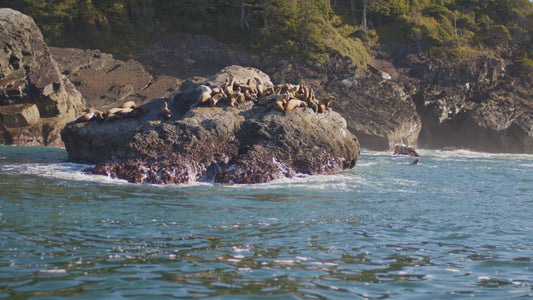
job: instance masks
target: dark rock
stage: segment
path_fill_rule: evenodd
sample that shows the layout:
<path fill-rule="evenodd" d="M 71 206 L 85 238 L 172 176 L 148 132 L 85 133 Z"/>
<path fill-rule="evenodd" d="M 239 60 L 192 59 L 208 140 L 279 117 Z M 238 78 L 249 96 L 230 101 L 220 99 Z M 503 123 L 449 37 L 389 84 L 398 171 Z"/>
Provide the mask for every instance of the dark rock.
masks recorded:
<path fill-rule="evenodd" d="M 530 87 L 526 84 L 520 83 L 504 72 L 505 68 L 495 63 L 491 71 L 485 70 L 486 66 L 482 68 L 476 78 L 479 82 L 465 82 L 451 86 L 435 85 L 426 88 L 417 93 L 414 97 L 418 112 L 422 119 L 423 126 L 419 138 L 419 147 L 430 148 L 464 148 L 476 151 L 494 152 L 533 153 L 533 106 L 530 100 Z"/>
<path fill-rule="evenodd" d="M 400 145 L 395 145 L 393 149 L 393 154 L 396 155 L 406 155 L 414 157 L 420 157 L 420 156 L 416 151 L 416 150 L 411 147 Z"/>
<path fill-rule="evenodd" d="M 363 147 L 376 150 L 389 150 L 396 144 L 416 145 L 419 133 L 422 127 L 422 122 L 416 111 L 416 107 L 410 95 L 410 90 L 400 83 L 391 80 L 392 77 L 383 71 L 371 67 L 371 71 L 362 71 L 332 84 L 336 93 L 342 96 L 343 101 L 338 101 L 332 105 L 336 110 L 341 111 L 347 122 L 349 130 L 358 136 Z"/>
<path fill-rule="evenodd" d="M 275 82 L 303 83 L 312 87 L 316 95 L 334 94 L 339 99 L 332 104 L 333 109 L 340 112 L 346 120 L 349 130 L 357 135 L 362 147 L 379 150 L 389 150 L 396 144 L 402 144 L 427 148 L 467 148 L 479 151 L 491 151 L 533 153 L 533 122 L 531 98 L 533 89 L 530 78 L 513 69 L 511 61 L 492 55 L 473 58 L 454 63 L 450 61 L 436 61 L 422 55 L 403 45 L 393 43 L 376 47 L 376 58 L 371 66 L 364 70 L 345 61 L 334 58 L 319 66 L 309 66 L 297 62 L 274 59 L 259 60 L 251 58 L 234 45 L 223 44 L 211 38 L 189 36 L 184 39 L 168 38 L 155 43 L 147 52 L 137 57 L 149 68 L 179 77 L 185 75 L 182 79 L 195 75 L 206 76 L 211 68 L 234 64 L 242 64 L 256 66 L 267 71 Z"/>
<path fill-rule="evenodd" d="M 0 10 L 0 45 L 4 45 L 0 52 L 0 106 L 8 106 L 3 109 L 2 120 L 0 124 L 0 143 L 9 144 L 51 145 L 62 146 L 58 133 L 66 123 L 75 119 L 83 108 L 84 102 L 82 97 L 69 80 L 62 75 L 44 40 L 40 31 L 33 19 L 17 11 L 5 8 Z"/>
<path fill-rule="evenodd" d="M 249 100 L 235 108 L 227 105 L 212 107 L 201 107 L 196 105 L 199 94 L 192 83 L 189 88 L 178 95 L 173 102 L 169 101 L 169 107 L 172 117 L 168 120 L 163 119 L 158 112 L 163 100 L 156 100 L 147 104 L 147 113 L 138 118 L 109 122 L 69 123 L 62 134 L 70 159 L 77 161 L 89 161 L 97 164 L 93 172 L 126 179 L 131 182 L 164 183 L 181 183 L 197 181 L 212 181 L 222 183 L 253 183 L 264 182 L 283 177 L 290 177 L 299 173 L 308 174 L 331 174 L 354 166 L 359 156 L 359 144 L 356 137 L 348 131 L 345 120 L 337 113 L 330 110 L 317 114 L 310 108 L 299 108 L 287 113 L 272 110 L 272 104 L 261 106 Z M 255 69 L 230 66 L 202 84 L 214 86 L 221 85 L 230 74 L 242 83 L 251 78 L 258 77 L 271 84 L 267 75 Z"/>

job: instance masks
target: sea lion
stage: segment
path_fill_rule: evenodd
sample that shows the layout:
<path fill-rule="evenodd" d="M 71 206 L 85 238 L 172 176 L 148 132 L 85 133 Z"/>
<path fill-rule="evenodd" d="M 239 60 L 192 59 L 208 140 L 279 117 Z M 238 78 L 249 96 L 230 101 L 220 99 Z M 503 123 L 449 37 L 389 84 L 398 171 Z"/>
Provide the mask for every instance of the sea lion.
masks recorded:
<path fill-rule="evenodd" d="M 136 105 L 134 101 L 126 101 L 128 102 L 123 103 L 121 107 L 124 108 L 136 108 Z"/>
<path fill-rule="evenodd" d="M 308 103 L 308 107 L 309 107 L 316 113 L 318 113 L 319 106 L 317 101 L 312 99 L 310 99 Z"/>
<path fill-rule="evenodd" d="M 274 87 L 270 87 L 270 88 L 264 90 L 264 92 L 259 96 L 264 97 L 271 95 L 275 93 L 275 91 Z"/>
<path fill-rule="evenodd" d="M 257 83 L 256 85 L 257 95 L 258 97 L 262 96 L 265 91 L 265 86 L 259 77 L 254 77 L 254 79 Z"/>
<path fill-rule="evenodd" d="M 245 91 L 244 95 L 245 99 L 245 100 L 250 101 L 252 101 L 254 99 L 255 95 L 256 94 L 251 94 L 250 91 Z"/>
<path fill-rule="evenodd" d="M 257 90 L 251 85 L 248 84 L 244 85 L 238 85 L 238 88 L 239 86 L 241 92 L 245 92 L 247 91 L 251 93 L 252 94 L 257 94 Z"/>
<path fill-rule="evenodd" d="M 231 95 L 229 95 L 229 100 L 230 106 L 234 107 L 235 106 L 238 104 L 238 98 L 240 98 L 240 87 L 236 87 L 238 88 L 234 91 L 233 91 Z"/>
<path fill-rule="evenodd" d="M 168 109 L 168 104 L 165 100 L 161 106 L 160 110 L 161 110 L 160 114 L 163 118 L 168 119 L 172 118 L 171 117 L 171 114 L 169 108 Z"/>
<path fill-rule="evenodd" d="M 212 95 L 219 94 L 217 93 L 222 93 L 223 91 L 224 90 L 220 87 L 213 87 L 212 89 L 211 87 L 212 93 Z"/>
<path fill-rule="evenodd" d="M 237 94 L 237 103 L 241 104 L 245 102 L 246 101 L 246 97 L 244 93 L 240 92 L 235 93 Z"/>
<path fill-rule="evenodd" d="M 98 121 L 104 121 L 105 119 L 105 113 L 100 111 L 96 111 L 98 112 L 95 112 L 95 117 L 94 119 Z"/>
<path fill-rule="evenodd" d="M 270 103 L 278 100 L 282 100 L 284 97 L 284 95 L 283 94 L 279 94 L 274 92 L 275 93 L 269 94 L 260 98 L 257 103 L 260 105 L 266 105 Z"/>
<path fill-rule="evenodd" d="M 224 91 L 225 92 L 227 96 L 231 96 L 234 92 L 235 78 L 232 76 L 226 78 L 226 82 L 223 87 Z"/>
<path fill-rule="evenodd" d="M 320 100 L 318 103 L 318 112 L 322 113 L 323 112 L 329 108 L 330 103 L 336 99 L 337 98 L 333 96 L 329 96 L 325 98 Z"/>
<path fill-rule="evenodd" d="M 307 107 L 307 103 L 304 101 L 298 99 L 294 99 L 294 98 L 287 101 L 287 103 L 285 105 L 285 112 L 289 112 L 296 108 L 301 107 Z"/>
<path fill-rule="evenodd" d="M 213 107 L 215 107 L 219 101 L 225 98 L 225 95 L 222 93 L 218 93 L 214 95 L 210 98 L 210 105 Z"/>
<path fill-rule="evenodd" d="M 94 112 L 89 111 L 89 112 L 86 113 L 78 118 L 75 122 L 79 123 L 91 121 L 91 120 L 95 119 L 96 116 Z"/>
<path fill-rule="evenodd" d="M 126 116 L 134 111 L 134 108 L 126 108 L 121 107 L 117 108 L 113 108 L 109 109 L 105 115 L 104 121 L 107 122 L 113 121 L 125 118 Z"/>
<path fill-rule="evenodd" d="M 417 165 L 419 161 L 418 157 L 417 159 L 416 159 L 411 163 L 409 164 L 412 165 Z"/>
<path fill-rule="evenodd" d="M 208 103 L 209 99 L 211 96 L 212 92 L 211 88 L 205 85 L 199 85 L 196 89 L 197 92 L 201 92 L 200 93 L 198 100 L 198 104 L 200 104 L 200 105 Z"/>
<path fill-rule="evenodd" d="M 273 108 L 278 111 L 283 111 L 281 112 L 285 111 L 284 101 L 282 100 L 276 100 L 274 103 Z"/>

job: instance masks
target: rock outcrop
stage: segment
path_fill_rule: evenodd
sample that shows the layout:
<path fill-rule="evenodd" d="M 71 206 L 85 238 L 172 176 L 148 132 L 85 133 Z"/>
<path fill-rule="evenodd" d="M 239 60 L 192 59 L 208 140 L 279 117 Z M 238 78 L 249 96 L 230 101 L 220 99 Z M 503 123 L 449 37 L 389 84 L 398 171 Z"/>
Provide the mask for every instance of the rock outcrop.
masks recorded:
<path fill-rule="evenodd" d="M 155 44 L 147 54 L 139 56 L 143 63 L 157 69 L 182 71 L 185 65 L 188 70 L 206 71 L 207 67 L 194 50 L 201 48 L 201 53 L 212 53 L 217 65 L 245 63 L 266 70 L 276 82 L 283 83 L 287 82 L 302 83 L 313 88 L 317 95 L 333 94 L 339 98 L 333 104 L 333 109 L 340 112 L 346 120 L 349 130 L 358 136 L 362 147 L 377 150 L 388 150 L 397 144 L 427 148 L 465 148 L 477 151 L 533 153 L 533 105 L 529 99 L 533 98 L 531 80 L 513 69 L 512 62 L 496 56 L 467 59 L 455 65 L 421 56 L 408 47 L 397 45 L 383 45 L 375 49 L 377 58 L 371 66 L 361 68 L 341 60 L 333 59 L 320 66 L 305 66 L 296 62 L 283 62 L 278 59 L 269 61 L 257 61 L 241 53 L 234 47 L 222 47 L 211 39 L 188 37 L 185 42 L 167 41 L 163 40 Z"/>
<path fill-rule="evenodd" d="M 533 153 L 533 104 L 531 100 L 531 84 L 519 81 L 520 77 L 509 74 L 512 67 L 509 62 L 499 59 L 481 57 L 453 67 L 435 64 L 414 64 L 411 72 L 417 75 L 423 82 L 420 89 L 413 97 L 423 124 L 418 141 L 418 146 L 426 148 L 464 148 L 476 151 L 522 153 Z"/>
<path fill-rule="evenodd" d="M 0 43 L 3 47 L 0 51 L 0 144 L 46 145 L 61 146 L 60 131 L 67 122 L 74 120 L 84 107 L 84 101 L 81 95 L 67 78 L 61 74 L 57 64 L 45 42 L 39 29 L 32 18 L 12 9 L 2 8 L 0 12 Z"/>
<path fill-rule="evenodd" d="M 291 177 L 300 174 L 326 174 L 335 173 L 354 166 L 359 156 L 359 144 L 357 138 L 347 129 L 345 119 L 329 108 L 320 114 L 307 107 L 301 107 L 288 112 L 280 112 L 273 109 L 274 103 L 259 105 L 253 101 L 247 101 L 234 107 L 225 104 L 214 107 L 197 105 L 201 92 L 197 90 L 198 84 L 189 83 L 186 89 L 167 101 L 169 111 L 162 114 L 160 110 L 165 100 L 155 100 L 143 106 L 146 112 L 141 116 L 112 122 L 93 121 L 68 123 L 62 134 L 70 159 L 77 161 L 85 161 L 97 164 L 93 172 L 139 183 L 182 183 L 198 181 L 213 181 L 219 183 L 260 183 L 283 177 Z M 220 86 L 230 77 L 243 84 L 249 79 L 258 78 L 266 85 L 272 86 L 269 76 L 256 69 L 230 66 L 200 84 L 213 87 Z"/>
<path fill-rule="evenodd" d="M 411 97 L 409 88 L 393 80 L 388 73 L 371 67 L 369 70 L 360 70 L 359 73 L 330 84 L 330 89 L 346 100 L 334 103 L 334 109 L 342 112 L 347 121 L 349 130 L 357 135 L 362 146 L 370 149 L 381 150 L 390 150 L 397 144 L 416 146 L 419 133 L 422 127 L 422 122 L 417 112 L 416 107 Z"/>
<path fill-rule="evenodd" d="M 168 97 L 177 91 L 181 83 L 177 78 L 164 75 L 154 77 L 138 62 L 134 60 L 124 61 L 114 59 L 111 54 L 102 53 L 98 50 L 86 50 L 70 48 L 60 48 L 50 47 L 50 51 L 57 62 L 62 73 L 71 81 L 84 97 L 88 107 L 100 110 L 104 110 L 128 101 L 134 101 L 139 104 L 144 104 L 155 98 L 164 98 Z"/>

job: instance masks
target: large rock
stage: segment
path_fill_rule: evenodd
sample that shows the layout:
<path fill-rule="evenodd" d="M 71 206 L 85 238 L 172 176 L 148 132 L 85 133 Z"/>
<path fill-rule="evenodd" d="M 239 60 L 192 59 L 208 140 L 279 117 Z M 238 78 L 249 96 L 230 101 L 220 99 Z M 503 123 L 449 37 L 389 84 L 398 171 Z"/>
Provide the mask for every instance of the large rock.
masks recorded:
<path fill-rule="evenodd" d="M 177 91 L 181 82 L 173 77 L 162 75 L 154 78 L 140 63 L 134 60 L 124 61 L 114 59 L 111 54 L 102 53 L 98 50 L 86 50 L 70 48 L 59 48 L 51 47 L 50 49 L 61 70 L 84 96 L 87 106 L 99 110 L 104 110 L 128 101 L 134 101 L 139 104 L 144 104 L 155 98 L 166 98 Z"/>
<path fill-rule="evenodd" d="M 0 10 L 0 59 L 0 106 L 12 106 L 8 110 L 13 111 L 25 106 L 19 113 L 16 122 L 5 116 L 0 123 L 0 143 L 7 144 L 21 144 L 62 145 L 59 135 L 61 128 L 68 122 L 74 120 L 83 108 L 84 102 L 81 95 L 67 78 L 62 75 L 44 40 L 40 31 L 33 19 L 15 10 L 5 8 Z M 29 106 L 24 104 L 33 104 L 38 108 L 38 113 L 28 112 Z"/>
<path fill-rule="evenodd" d="M 477 151 L 496 152 L 533 153 L 533 107 L 525 102 L 520 103 L 520 98 L 493 92 L 489 93 L 477 91 L 466 93 L 461 89 L 445 89 L 433 88 L 421 92 L 418 96 L 417 101 L 424 125 L 419 138 L 419 146 L 426 148 L 464 148 Z M 482 101 L 475 101 L 482 96 Z"/>
<path fill-rule="evenodd" d="M 435 65 L 415 67 L 416 71 L 411 71 L 424 80 L 428 80 L 436 83 L 422 88 L 413 96 L 423 123 L 419 138 L 419 146 L 426 148 L 464 148 L 476 151 L 522 153 L 533 153 L 533 104 L 531 100 L 531 83 L 518 81 L 520 77 L 511 75 L 508 70 L 513 68 L 502 60 L 482 57 L 472 61 L 466 61 L 462 64 L 451 67 Z"/>
<path fill-rule="evenodd" d="M 422 123 L 408 89 L 400 83 L 393 80 L 389 74 L 376 68 L 370 67 L 369 71 L 361 71 L 332 84 L 334 91 L 342 96 L 343 101 L 334 102 L 334 108 L 342 112 L 348 123 L 348 127 L 360 140 L 362 147 L 377 150 L 390 150 L 397 144 L 403 144 L 416 147 L 419 133 L 422 127 Z"/>
<path fill-rule="evenodd" d="M 310 108 L 299 108 L 287 113 L 275 111 L 271 104 L 261 106 L 251 101 L 232 107 L 224 104 L 216 107 L 203 107 L 196 104 L 199 94 L 196 90 L 196 84 L 190 84 L 189 88 L 169 102 L 172 117 L 166 121 L 158 112 L 163 100 L 154 100 L 145 106 L 147 112 L 140 117 L 111 122 L 69 123 L 61 133 L 71 160 L 98 163 L 93 172 L 126 179 L 132 182 L 165 183 L 181 183 L 197 181 L 211 181 L 223 183 L 251 183 L 264 182 L 283 177 L 290 177 L 299 174 L 331 174 L 354 166 L 359 156 L 359 144 L 357 138 L 347 129 L 345 120 L 338 113 L 328 110 L 322 113 L 316 113 Z M 256 69 L 231 66 L 204 82 L 205 85 L 220 86 L 229 75 L 244 83 L 251 78 L 261 78 L 264 83 L 271 85 L 269 77 Z"/>

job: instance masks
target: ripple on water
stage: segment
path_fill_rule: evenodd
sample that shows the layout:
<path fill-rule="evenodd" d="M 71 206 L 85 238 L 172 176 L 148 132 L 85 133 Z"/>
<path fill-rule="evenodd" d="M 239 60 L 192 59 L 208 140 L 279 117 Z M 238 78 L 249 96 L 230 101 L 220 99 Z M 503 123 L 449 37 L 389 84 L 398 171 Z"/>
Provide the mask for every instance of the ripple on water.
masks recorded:
<path fill-rule="evenodd" d="M 495 299 L 533 297 L 531 223 L 528 208 L 533 156 L 486 154 L 421 150 L 422 158 L 419 165 L 413 166 L 384 152 L 364 151 L 356 168 L 331 176 L 300 176 L 257 185 L 222 186 L 202 183 L 180 186 L 135 185 L 83 173 L 83 166 L 61 162 L 62 153 L 45 154 L 43 159 L 24 159 L 10 147 L 7 154 L 0 154 L 0 183 L 3 192 L 0 201 L 0 297 L 15 297 L 19 298 L 73 296 L 81 298 L 125 298 L 294 299 L 352 299 L 362 298 L 424 299 L 469 298 Z"/>

